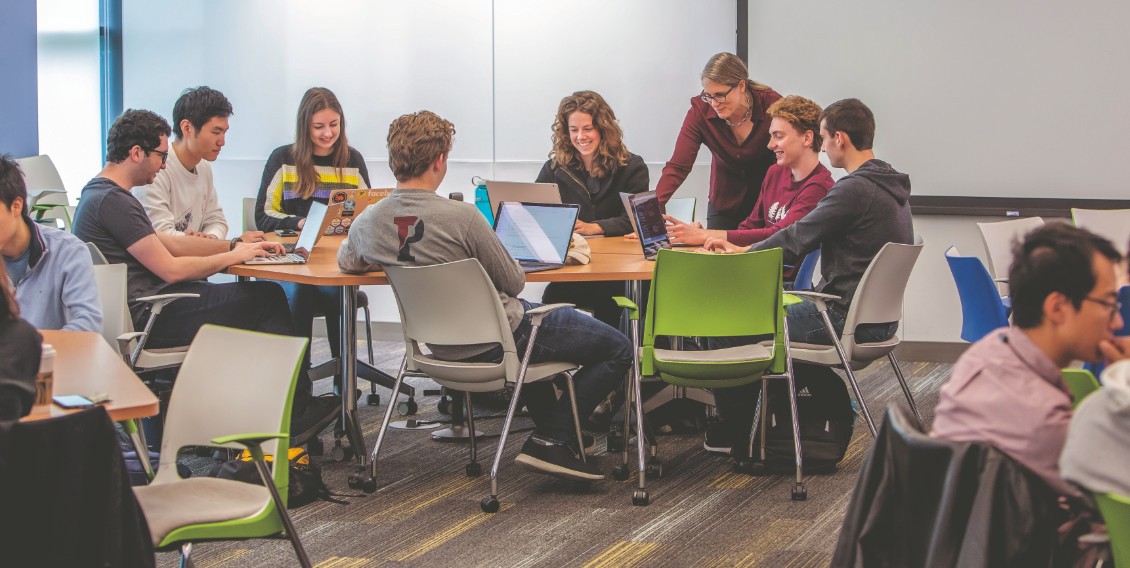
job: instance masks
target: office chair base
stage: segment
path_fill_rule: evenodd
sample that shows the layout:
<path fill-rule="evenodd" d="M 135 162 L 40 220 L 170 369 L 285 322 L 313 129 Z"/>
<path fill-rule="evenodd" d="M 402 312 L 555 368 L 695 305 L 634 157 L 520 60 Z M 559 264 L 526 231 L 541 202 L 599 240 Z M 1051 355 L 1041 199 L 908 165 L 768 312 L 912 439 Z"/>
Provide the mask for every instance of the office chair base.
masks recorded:
<path fill-rule="evenodd" d="M 395 421 L 389 423 L 389 427 L 394 429 L 411 430 L 421 430 L 434 429 L 444 425 L 446 423 L 431 421 L 422 421 L 415 419 L 410 419 L 403 421 Z"/>
<path fill-rule="evenodd" d="M 657 479 L 662 478 L 663 472 L 663 466 L 662 462 L 658 457 L 652 456 L 648 461 L 646 467 L 646 473 L 648 477 Z"/>
<path fill-rule="evenodd" d="M 337 439 L 331 451 L 331 458 L 336 462 L 344 462 L 352 459 L 354 452 L 353 448 L 342 445 L 341 440 Z"/>
<path fill-rule="evenodd" d="M 645 490 L 637 490 L 633 493 L 632 500 L 633 505 L 638 506 L 646 506 L 650 504 L 649 492 Z"/>
<path fill-rule="evenodd" d="M 375 393 L 369 393 L 366 398 L 366 404 L 369 406 L 380 406 L 380 395 Z"/>
<path fill-rule="evenodd" d="M 500 503 L 496 498 L 492 497 L 486 497 L 481 500 L 480 505 L 483 512 L 488 513 L 497 513 L 500 509 Z"/>
<path fill-rule="evenodd" d="M 629 469 L 627 465 L 620 465 L 613 468 L 612 473 L 612 478 L 617 481 L 625 481 L 629 479 L 630 475 Z"/>
<path fill-rule="evenodd" d="M 482 469 L 481 465 L 477 462 L 471 462 L 466 465 L 465 469 L 467 477 L 480 477 L 482 474 Z"/>
<path fill-rule="evenodd" d="M 469 431 L 464 425 L 453 425 L 453 426 L 432 433 L 431 435 L 434 440 L 443 441 L 456 441 L 467 440 L 469 437 Z M 484 436 L 483 432 L 476 430 L 474 434 L 476 438 L 480 438 Z"/>
<path fill-rule="evenodd" d="M 794 485 L 791 491 L 791 499 L 794 501 L 805 501 L 807 498 L 807 491 L 805 486 L 803 482 Z"/>
<path fill-rule="evenodd" d="M 418 410 L 418 406 L 414 399 L 411 398 L 398 404 L 397 407 L 398 413 L 402 416 L 406 416 L 415 415 Z"/>
<path fill-rule="evenodd" d="M 369 467 L 362 467 L 360 471 L 354 473 L 349 475 L 347 480 L 347 484 L 350 489 L 360 490 L 370 494 L 376 492 L 377 484 L 375 478 L 369 471 Z"/>

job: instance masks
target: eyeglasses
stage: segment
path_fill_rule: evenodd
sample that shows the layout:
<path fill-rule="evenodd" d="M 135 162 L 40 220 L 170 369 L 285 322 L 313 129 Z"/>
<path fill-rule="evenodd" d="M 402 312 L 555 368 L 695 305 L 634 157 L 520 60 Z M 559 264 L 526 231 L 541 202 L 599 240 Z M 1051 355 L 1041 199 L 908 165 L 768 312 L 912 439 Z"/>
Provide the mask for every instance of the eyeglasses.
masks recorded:
<path fill-rule="evenodd" d="M 711 94 L 703 91 L 699 98 L 709 105 L 711 102 L 720 103 L 724 102 L 726 98 L 736 87 L 736 84 L 723 93 Z"/>
<path fill-rule="evenodd" d="M 168 151 L 159 151 L 155 149 L 146 149 L 142 148 L 147 154 L 152 153 L 157 153 L 161 158 L 162 164 L 166 164 L 169 153 Z"/>
<path fill-rule="evenodd" d="M 1103 306 L 1110 310 L 1109 316 L 1111 321 L 1114 321 L 1115 315 L 1121 313 L 1122 304 L 1118 301 L 1113 301 L 1094 298 L 1088 296 L 1083 298 L 1084 301 L 1089 301 Z"/>

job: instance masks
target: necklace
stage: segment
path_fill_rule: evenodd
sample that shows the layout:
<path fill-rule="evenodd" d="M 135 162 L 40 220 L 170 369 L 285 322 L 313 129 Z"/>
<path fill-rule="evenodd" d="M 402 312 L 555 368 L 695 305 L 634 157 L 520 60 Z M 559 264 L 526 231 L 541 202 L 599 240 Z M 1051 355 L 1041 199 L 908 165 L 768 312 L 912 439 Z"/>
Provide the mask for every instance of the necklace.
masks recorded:
<path fill-rule="evenodd" d="M 750 119 L 752 115 L 752 101 L 751 97 L 747 93 L 747 109 L 742 118 L 736 123 L 731 123 L 728 119 L 724 119 L 725 123 L 729 126 L 733 128 L 740 126 Z"/>

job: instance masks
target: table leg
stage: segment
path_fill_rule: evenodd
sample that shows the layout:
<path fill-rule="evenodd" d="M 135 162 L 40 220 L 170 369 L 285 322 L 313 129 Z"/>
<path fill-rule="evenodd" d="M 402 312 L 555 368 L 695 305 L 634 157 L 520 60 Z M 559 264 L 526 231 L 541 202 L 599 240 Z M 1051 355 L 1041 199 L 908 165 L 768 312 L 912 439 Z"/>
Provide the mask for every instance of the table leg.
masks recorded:
<path fill-rule="evenodd" d="M 342 427 L 360 465 L 363 466 L 367 464 L 366 448 L 359 420 L 356 413 L 356 399 L 354 395 L 357 380 L 356 337 L 356 296 L 359 286 L 342 286 L 341 301 L 340 334 L 341 377 L 342 409 Z"/>
<path fill-rule="evenodd" d="M 144 439 L 144 432 L 139 426 L 138 421 L 134 419 L 121 421 L 120 424 L 129 437 L 147 478 L 151 481 L 155 475 L 149 457 L 149 453 L 147 445 Z"/>

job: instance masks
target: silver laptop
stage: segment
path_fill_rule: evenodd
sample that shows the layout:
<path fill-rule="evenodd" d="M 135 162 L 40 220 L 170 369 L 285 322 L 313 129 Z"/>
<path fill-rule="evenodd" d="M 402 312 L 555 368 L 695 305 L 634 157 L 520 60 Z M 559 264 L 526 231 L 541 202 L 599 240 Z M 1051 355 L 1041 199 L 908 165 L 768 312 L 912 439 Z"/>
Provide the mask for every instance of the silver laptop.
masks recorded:
<path fill-rule="evenodd" d="M 672 248 L 668 237 L 666 225 L 657 195 L 653 190 L 632 195 L 627 198 L 630 214 L 643 250 L 644 257 L 648 260 L 654 260 L 659 250 L 665 248 Z"/>
<path fill-rule="evenodd" d="M 625 211 L 631 223 L 633 233 L 638 233 L 638 227 L 635 215 L 633 214 L 630 202 L 630 198 L 633 194 L 621 192 L 619 194 Z"/>
<path fill-rule="evenodd" d="M 499 204 L 504 201 L 510 202 L 560 204 L 562 201 L 557 184 L 553 183 L 532 183 L 522 182 L 486 181 L 488 197 L 493 215 L 497 219 L 499 212 Z"/>
<path fill-rule="evenodd" d="M 501 202 L 493 230 L 511 256 L 518 261 L 524 272 L 534 272 L 555 269 L 564 266 L 579 208 L 576 204 L 544 204 L 509 202 Z"/>
<path fill-rule="evenodd" d="M 244 264 L 258 265 L 267 264 L 305 264 L 308 260 L 311 251 L 324 231 L 323 227 L 327 211 L 327 205 L 314 201 L 311 205 L 303 228 L 292 252 L 281 255 L 262 257 L 258 257 L 244 262 Z"/>

